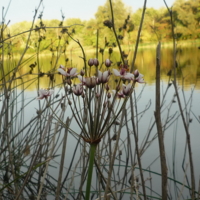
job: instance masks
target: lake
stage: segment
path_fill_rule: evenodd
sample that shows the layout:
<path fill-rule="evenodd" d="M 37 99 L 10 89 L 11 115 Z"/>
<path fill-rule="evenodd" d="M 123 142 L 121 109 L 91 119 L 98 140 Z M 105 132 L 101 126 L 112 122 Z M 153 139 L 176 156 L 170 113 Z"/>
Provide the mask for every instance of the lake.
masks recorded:
<path fill-rule="evenodd" d="M 14 155 L 21 155 L 23 159 L 15 159 L 20 163 L 20 173 L 25 172 L 31 164 L 35 154 L 40 155 L 36 160 L 41 162 L 51 157 L 50 162 L 38 168 L 30 180 L 35 196 L 42 183 L 42 178 L 45 177 L 44 182 L 46 185 L 42 191 L 43 195 L 49 195 L 47 199 L 54 199 L 58 177 L 61 172 L 60 166 L 62 151 L 65 151 L 64 169 L 62 173 L 62 193 L 61 198 L 77 199 L 79 190 L 84 191 L 85 185 L 80 189 L 81 182 L 84 178 L 86 169 L 88 148 L 81 139 L 80 141 L 70 133 L 66 133 L 57 117 L 65 123 L 67 118 L 72 115 L 71 111 L 66 101 L 62 100 L 65 107 L 60 107 L 59 100 L 64 93 L 61 76 L 60 75 L 50 76 L 55 73 L 60 64 L 70 67 L 76 67 L 80 70 L 83 66 L 83 62 L 81 53 L 72 51 L 71 54 L 65 55 L 61 54 L 57 56 L 48 55 L 50 56 L 41 55 L 38 60 L 36 56 L 24 59 L 17 74 L 18 78 L 13 85 L 14 89 L 11 92 L 11 97 L 8 103 L 12 109 L 8 117 L 12 125 L 10 129 L 10 140 L 19 133 L 17 139 L 12 141 L 11 149 L 13 149 Z M 154 118 L 155 104 L 155 48 L 143 48 L 138 51 L 136 62 L 134 67 L 140 71 L 144 76 L 146 84 L 137 84 L 135 88 L 134 97 L 134 103 L 136 111 L 135 121 L 138 138 L 138 143 L 146 189 L 146 192 L 150 199 L 161 199 L 161 175 L 157 131 Z M 167 163 L 168 167 L 168 185 L 169 199 L 190 199 L 190 194 L 188 189 L 191 185 L 189 160 L 186 142 L 186 135 L 178 106 L 177 99 L 172 81 L 174 78 L 169 76 L 169 72 L 173 65 L 172 52 L 172 48 L 163 46 L 162 50 L 161 61 L 161 101 L 163 100 L 161 114 L 165 145 Z M 199 169 L 200 165 L 199 149 L 200 134 L 199 130 L 200 126 L 200 108 L 199 104 L 200 96 L 200 50 L 196 46 L 190 47 L 184 47 L 178 46 L 177 57 L 177 77 L 178 89 L 186 122 L 190 132 L 192 151 L 196 182 L 196 191 L 198 191 L 200 173 Z M 117 199 L 129 199 L 134 193 L 138 194 L 142 193 L 141 179 L 137 161 L 135 139 L 130 114 L 130 101 L 126 106 L 126 110 L 127 114 L 120 132 L 120 138 L 117 149 L 110 185 L 117 196 Z M 97 160 L 102 173 L 106 178 L 108 175 L 110 159 L 115 147 L 116 140 L 112 138 L 119 128 L 116 124 L 107 135 L 100 143 L 97 153 Z M 56 102 L 51 108 L 56 110 L 54 114 L 54 120 L 49 118 L 52 111 L 49 107 L 41 115 L 37 115 L 38 111 L 42 111 L 46 105 L 45 101 L 38 101 L 34 99 L 37 97 L 37 88 L 44 88 L 51 87 L 55 88 L 55 93 L 52 101 Z M 100 195 L 104 195 L 104 190 L 105 184 L 101 178 L 100 172 L 95 167 L 93 178 L 93 199 L 99 198 L 97 191 L 101 191 Z M 17 64 L 17 58 L 13 58 L 10 63 L 7 59 L 7 70 L 10 71 Z M 79 134 L 81 130 L 78 127 L 74 119 L 72 119 L 70 128 Z M 110 58 L 113 63 L 113 68 L 117 68 L 118 57 L 115 52 Z M 99 54 L 99 61 L 104 60 L 109 56 L 106 51 L 104 55 Z M 4 97 L 1 93 L 1 99 L 0 106 L 2 113 L 4 109 L 3 104 Z M 96 53 L 88 53 L 86 58 L 94 58 Z M 30 74 L 30 64 L 38 63 Z M 130 188 L 133 175 L 136 187 Z M 131 51 L 128 55 L 129 63 L 132 59 Z M 1 144 L 5 138 L 2 136 L 0 140 Z M 42 72 L 41 76 L 38 80 L 38 73 Z M 51 123 L 46 130 L 49 119 Z M 46 144 L 40 148 L 39 143 Z M 32 194 L 29 190 L 25 195 Z M 4 130 L 2 124 L 1 129 L 2 134 Z M 23 178 L 18 184 L 23 184 Z M 115 79 L 111 84 L 115 85 Z M 66 141 L 66 149 L 63 148 Z M 56 108 L 57 104 L 60 108 Z M 67 134 L 67 138 L 63 137 Z M 31 119 L 33 122 L 29 123 Z M 3 155 L 10 155 L 6 153 Z"/>

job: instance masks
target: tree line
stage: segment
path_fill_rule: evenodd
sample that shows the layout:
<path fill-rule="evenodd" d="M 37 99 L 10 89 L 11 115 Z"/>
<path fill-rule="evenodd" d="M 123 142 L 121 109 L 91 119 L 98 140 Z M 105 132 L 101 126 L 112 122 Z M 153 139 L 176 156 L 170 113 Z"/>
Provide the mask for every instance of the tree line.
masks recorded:
<path fill-rule="evenodd" d="M 97 11 L 94 18 L 89 20 L 82 20 L 78 18 L 65 19 L 63 15 L 61 20 L 42 20 L 42 13 L 38 19 L 31 37 L 30 49 L 38 48 L 38 43 L 40 43 L 40 48 L 47 49 L 51 51 L 55 51 L 58 44 L 62 46 L 62 51 L 66 50 L 67 45 L 70 45 L 72 40 L 71 36 L 79 40 L 82 45 L 96 47 L 97 36 L 99 39 L 99 47 L 110 46 L 115 47 L 115 38 L 112 29 L 111 15 L 110 10 L 109 3 L 108 1 L 103 5 L 98 7 Z M 146 8 L 144 21 L 140 41 L 142 43 L 160 41 L 168 41 L 172 38 L 171 31 L 171 26 L 173 25 L 177 40 L 198 39 L 200 38 L 200 0 L 176 0 L 172 8 L 170 8 L 173 15 L 173 24 L 171 22 L 169 12 L 167 8 L 153 9 L 155 8 Z M 142 8 L 134 12 L 124 4 L 122 0 L 113 0 L 113 7 L 115 18 L 115 26 L 117 29 L 118 38 L 123 45 L 134 44 L 136 40 L 142 13 Z M 8 37 L 30 29 L 31 22 L 24 21 L 22 22 L 11 25 L 7 31 L 4 37 Z M 12 39 L 13 49 L 19 49 L 25 45 L 27 33 L 24 33 Z M 60 27 L 56 28 L 46 29 L 45 27 Z M 64 27 L 72 25 L 72 27 L 66 28 Z"/>

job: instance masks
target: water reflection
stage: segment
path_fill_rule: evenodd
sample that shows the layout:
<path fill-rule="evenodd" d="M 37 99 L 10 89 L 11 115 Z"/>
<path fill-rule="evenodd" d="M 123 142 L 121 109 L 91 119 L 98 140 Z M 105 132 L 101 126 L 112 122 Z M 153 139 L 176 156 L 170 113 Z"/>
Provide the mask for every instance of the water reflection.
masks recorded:
<path fill-rule="evenodd" d="M 18 72 L 16 77 L 22 77 L 22 79 L 18 79 L 18 84 L 27 83 L 27 89 L 31 90 L 35 90 L 39 76 L 40 87 L 50 87 L 61 84 L 62 81 L 60 76 L 55 76 L 52 74 L 57 73 L 57 68 L 61 63 L 67 67 L 77 67 L 78 69 L 82 69 L 84 65 L 81 52 L 77 52 L 70 54 L 68 59 L 63 55 L 58 56 L 52 55 L 40 55 L 38 64 L 36 57 L 25 57 L 21 65 Z M 191 85 L 196 85 L 196 89 L 200 89 L 200 83 L 199 85 L 200 75 L 200 50 L 196 47 L 186 47 L 177 49 L 177 79 L 179 84 L 184 84 L 184 89 L 187 90 L 189 89 Z M 155 79 L 155 65 L 156 61 L 155 56 L 156 52 L 155 48 L 151 48 L 147 49 L 139 49 L 136 60 L 135 65 L 135 69 L 137 69 L 144 75 L 146 83 L 150 85 L 154 83 Z M 161 53 L 161 79 L 165 82 L 169 81 L 169 76 L 167 75 L 172 68 L 173 64 L 173 53 L 172 48 L 168 48 L 164 47 Z M 9 74 L 9 72 L 16 66 L 17 60 L 16 58 L 11 60 L 6 60 L 5 65 L 5 74 Z M 119 54 L 114 52 L 110 58 L 113 62 L 113 67 L 117 68 L 117 62 L 119 62 Z M 99 60 L 103 61 L 110 56 L 108 54 L 106 51 L 103 56 L 99 53 Z M 87 53 L 87 59 L 95 57 L 95 53 Z M 132 59 L 133 53 L 130 52 L 128 58 L 130 64 Z M 36 64 L 33 70 L 30 66 Z M 6 76 L 6 78 L 8 81 L 10 76 Z"/>
<path fill-rule="evenodd" d="M 177 51 L 177 57 L 178 69 L 177 73 L 178 77 L 178 81 L 181 85 L 182 83 L 182 78 L 184 78 L 184 80 L 185 90 L 187 87 L 188 89 L 191 84 L 196 84 L 198 80 L 199 82 L 200 72 L 200 56 L 199 58 L 200 50 L 196 47 L 190 47 L 186 48 L 183 48 Z M 145 80 L 146 80 L 148 84 L 153 84 L 155 80 L 155 65 L 156 61 L 155 56 L 155 50 L 151 49 L 143 49 L 137 54 L 136 66 L 141 72 L 141 73 L 145 74 Z M 164 81 L 168 81 L 168 75 L 167 77 L 168 72 L 172 69 L 173 63 L 173 50 L 170 48 L 163 48 L 161 51 L 161 77 Z"/>

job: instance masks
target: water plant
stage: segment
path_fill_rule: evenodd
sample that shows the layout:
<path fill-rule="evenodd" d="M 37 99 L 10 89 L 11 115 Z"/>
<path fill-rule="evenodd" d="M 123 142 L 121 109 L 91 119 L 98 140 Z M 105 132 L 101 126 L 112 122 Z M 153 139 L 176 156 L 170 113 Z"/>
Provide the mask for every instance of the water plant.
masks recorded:
<path fill-rule="evenodd" d="M 137 69 L 133 74 L 128 72 L 129 68 L 126 64 L 125 68 L 122 64 L 120 67 L 120 71 L 113 69 L 114 75 L 120 77 L 120 78 L 114 89 L 109 86 L 109 79 L 112 79 L 113 74 L 108 69 L 103 72 L 98 70 L 99 63 L 98 59 L 88 59 L 88 69 L 87 74 L 83 69 L 77 74 L 77 69 L 73 68 L 64 69 L 63 65 L 60 66 L 58 70 L 63 77 L 63 83 L 65 88 L 67 100 L 77 124 L 82 132 L 80 136 L 84 141 L 90 145 L 90 150 L 87 182 L 85 199 L 88 200 L 90 196 L 90 192 L 93 168 L 96 150 L 97 146 L 102 139 L 109 131 L 111 127 L 116 121 L 121 114 L 125 107 L 128 99 L 132 94 L 136 82 L 144 82 L 142 76 Z M 80 83 L 72 84 L 75 76 L 78 76 Z M 111 60 L 106 59 L 105 64 L 106 68 L 110 67 Z M 92 74 L 92 67 L 96 67 L 93 71 L 97 74 Z M 126 85 L 121 83 L 128 81 L 130 82 Z M 86 76 L 89 74 L 91 76 Z M 68 91 L 72 91 L 71 93 Z M 77 100 L 76 95 L 78 98 Z"/>

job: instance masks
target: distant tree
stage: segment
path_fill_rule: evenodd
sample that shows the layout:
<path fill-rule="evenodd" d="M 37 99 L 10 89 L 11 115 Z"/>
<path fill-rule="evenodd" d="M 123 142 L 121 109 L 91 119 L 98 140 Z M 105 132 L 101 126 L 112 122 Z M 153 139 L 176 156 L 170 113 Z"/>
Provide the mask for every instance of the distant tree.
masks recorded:
<path fill-rule="evenodd" d="M 166 8 L 162 8 L 157 11 L 158 15 L 155 23 L 155 32 L 158 38 L 158 39 L 163 41 L 167 40 L 171 38 L 171 25 L 170 16 L 168 10 L 164 9 Z"/>
<path fill-rule="evenodd" d="M 109 1 L 107 0 L 105 4 L 103 6 L 99 6 L 97 11 L 95 15 L 96 22 L 96 26 L 95 27 L 100 30 L 100 32 L 101 40 L 99 41 L 102 46 L 105 45 L 105 40 L 106 40 L 108 45 L 111 45 L 116 42 L 112 29 L 107 26 L 106 27 L 104 21 L 109 21 L 112 23 L 111 18 L 112 20 Z M 113 7 L 115 23 L 115 26 L 118 31 L 119 38 L 121 38 L 125 36 L 124 33 L 124 29 L 125 31 L 126 27 L 124 27 L 125 23 L 125 19 L 126 20 L 128 15 L 130 15 L 131 9 L 125 6 L 125 5 L 122 0 L 114 0 L 112 1 Z"/>
<path fill-rule="evenodd" d="M 200 38 L 200 13 L 199 15 L 200 9 L 200 0 L 176 0 L 173 10 L 176 28 L 177 37 L 183 39 L 193 39 Z"/>
<path fill-rule="evenodd" d="M 84 42 L 82 43 L 85 45 L 91 46 L 95 47 L 96 43 L 96 37 L 97 37 L 96 33 L 98 28 L 97 23 L 95 19 L 91 19 L 87 21 L 84 26 L 81 36 L 82 37 Z"/>
<path fill-rule="evenodd" d="M 28 34 L 29 33 L 24 33 L 22 32 L 28 31 L 26 30 L 30 30 L 31 24 L 31 22 L 23 21 L 22 22 L 16 23 L 10 26 L 9 28 L 10 36 L 16 35 L 20 33 L 22 33 L 24 34 L 22 34 L 14 38 L 13 44 L 16 44 L 19 48 L 19 46 L 23 46 L 23 47 L 25 46 Z"/>
<path fill-rule="evenodd" d="M 76 18 L 68 18 L 70 19 L 66 19 L 64 22 L 64 25 L 69 26 L 73 26 L 69 29 L 73 29 L 73 31 L 76 35 L 80 33 L 82 30 L 84 26 L 82 26 L 86 23 L 81 20 L 82 19 Z"/>
<path fill-rule="evenodd" d="M 64 20 L 64 17 L 61 21 L 56 19 L 50 20 L 42 20 L 42 17 L 36 21 L 35 26 L 36 30 L 32 31 L 31 38 L 29 45 L 30 49 L 32 49 L 40 47 L 40 50 L 44 49 L 48 49 L 51 51 L 56 51 L 59 47 L 61 52 L 65 52 L 66 46 L 70 45 L 72 48 L 74 44 L 67 33 L 72 34 L 74 38 L 79 40 L 82 45 L 96 47 L 97 33 L 97 29 L 99 34 L 99 48 L 110 47 L 115 46 L 116 42 L 112 28 L 110 5 L 109 0 L 107 0 L 104 5 L 98 7 L 97 11 L 95 14 L 95 18 L 87 21 L 83 21 L 78 18 L 72 18 Z M 200 0 L 176 0 L 172 8 L 173 18 L 173 25 L 175 29 L 176 38 L 181 39 L 193 39 L 200 38 Z M 117 31 L 117 35 L 121 43 L 126 45 L 135 43 L 140 23 L 142 12 L 142 8 L 133 13 L 131 9 L 124 4 L 122 0 L 112 0 L 115 23 L 115 27 Z M 170 16 L 166 8 L 157 9 L 151 8 L 146 8 L 144 21 L 140 39 L 140 42 L 158 41 L 157 40 L 165 41 L 171 38 L 171 25 Z M 22 22 L 11 25 L 8 30 L 4 37 L 9 37 L 30 29 L 32 22 L 23 21 Z M 17 51 L 25 46 L 28 34 L 27 32 L 12 39 L 13 48 Z M 72 25 L 76 25 L 69 28 L 64 27 Z M 45 27 L 55 27 L 50 29 L 45 29 Z M 42 27 L 42 29 L 38 29 Z"/>

